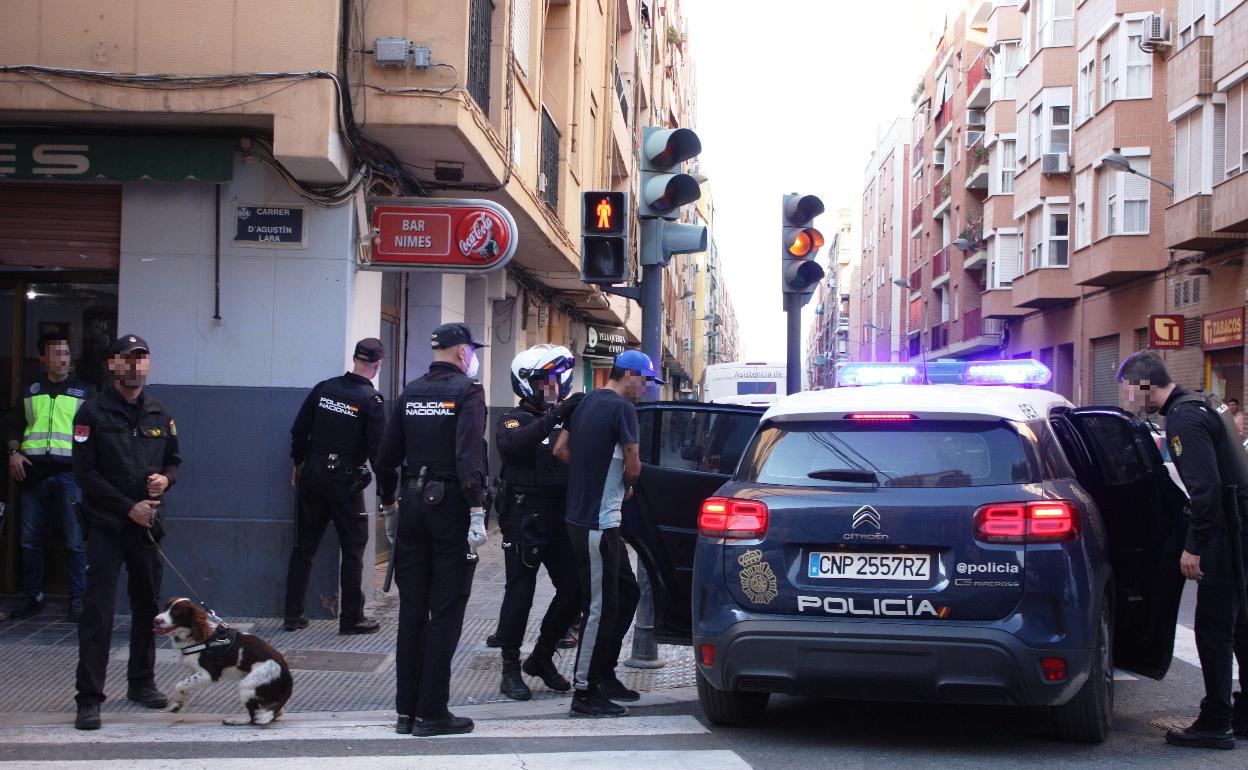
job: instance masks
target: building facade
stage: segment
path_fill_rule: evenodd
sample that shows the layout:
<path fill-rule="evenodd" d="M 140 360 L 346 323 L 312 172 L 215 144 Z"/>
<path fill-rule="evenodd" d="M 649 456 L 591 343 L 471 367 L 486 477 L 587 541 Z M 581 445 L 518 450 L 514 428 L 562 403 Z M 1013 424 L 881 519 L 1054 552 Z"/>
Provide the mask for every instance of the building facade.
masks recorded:
<path fill-rule="evenodd" d="M 908 263 L 910 201 L 910 121 L 900 117 L 882 130 L 880 139 L 868 163 L 864 178 L 862 209 L 860 278 L 850 304 L 858 308 L 860 340 L 851 356 L 854 360 L 879 361 L 898 361 L 905 357 L 907 299 L 904 288 L 897 285 L 896 280 L 909 274 Z"/>
<path fill-rule="evenodd" d="M 513 404 L 508 365 L 516 352 L 541 341 L 568 345 L 583 361 L 578 390 L 602 384 L 615 351 L 640 340 L 640 308 L 579 281 L 580 192 L 599 189 L 635 190 L 642 125 L 694 126 L 694 90 L 686 24 L 677 0 L 530 2 L 402 0 L 390 3 L 205 0 L 192 6 L 129 2 L 99 8 L 52 2 L 5 3 L 0 54 L 0 318 L 14 332 L 0 341 L 0 408 L 11 407 L 21 382 L 37 372 L 36 339 L 49 328 L 66 328 L 78 371 L 99 380 L 106 341 L 121 331 L 144 335 L 154 350 L 149 390 L 169 404 L 178 419 L 186 463 L 169 506 L 169 554 L 223 613 L 277 614 L 295 518 L 289 480 L 289 426 L 310 386 L 347 368 L 355 339 L 378 335 L 389 351 L 377 385 L 388 399 L 426 370 L 431 358 L 425 334 L 440 322 L 467 321 L 491 344 L 480 369 L 492 418 Z M 481 275 L 372 271 L 369 202 L 397 197 L 490 199 L 507 208 L 517 224 L 519 248 L 507 269 Z M 675 300 L 693 286 L 693 255 L 675 260 L 667 272 L 668 324 L 663 361 L 673 395 L 691 387 L 693 308 Z M 320 553 L 309 603 L 322 617 L 337 611 L 336 556 L 331 533 Z M 15 585 L 16 537 L 8 536 L 0 591 Z M 385 536 L 373 538 L 369 553 L 385 551 Z M 234 585 L 271 586 L 272 591 L 234 591 Z"/>
<path fill-rule="evenodd" d="M 824 236 L 828 239 L 826 276 L 818 285 L 813 296 L 814 316 L 807 332 L 805 351 L 805 366 L 807 387 L 815 389 L 835 386 L 835 373 L 837 364 L 852 359 L 861 342 L 861 307 L 852 301 L 853 289 L 860 283 L 861 261 L 860 233 L 855 226 L 855 211 L 850 208 L 839 208 L 836 213 L 836 229 Z"/>

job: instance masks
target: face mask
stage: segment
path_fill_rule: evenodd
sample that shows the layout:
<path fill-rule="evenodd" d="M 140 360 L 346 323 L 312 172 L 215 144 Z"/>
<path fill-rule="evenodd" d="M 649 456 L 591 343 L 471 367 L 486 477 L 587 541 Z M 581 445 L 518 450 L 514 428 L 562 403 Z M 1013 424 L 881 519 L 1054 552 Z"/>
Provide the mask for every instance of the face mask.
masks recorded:
<path fill-rule="evenodd" d="M 468 359 L 465 363 L 465 374 L 471 379 L 477 376 L 479 369 L 479 360 L 474 350 L 470 349 L 469 348 Z"/>

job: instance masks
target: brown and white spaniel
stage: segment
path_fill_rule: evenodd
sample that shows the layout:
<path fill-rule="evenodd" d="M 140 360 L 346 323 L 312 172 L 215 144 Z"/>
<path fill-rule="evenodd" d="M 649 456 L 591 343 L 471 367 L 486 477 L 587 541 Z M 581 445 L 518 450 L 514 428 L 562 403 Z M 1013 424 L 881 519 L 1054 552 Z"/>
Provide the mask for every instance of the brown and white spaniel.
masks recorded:
<path fill-rule="evenodd" d="M 169 600 L 163 613 L 156 616 L 154 623 L 156 632 L 170 637 L 174 647 L 182 653 L 184 662 L 193 672 L 176 684 L 166 711 L 179 712 L 186 704 L 192 690 L 220 681 L 238 681 L 239 696 L 249 716 L 223 720 L 226 725 L 267 725 L 279 716 L 292 693 L 293 679 L 283 656 L 262 639 L 212 621 L 197 603 L 182 597 Z"/>

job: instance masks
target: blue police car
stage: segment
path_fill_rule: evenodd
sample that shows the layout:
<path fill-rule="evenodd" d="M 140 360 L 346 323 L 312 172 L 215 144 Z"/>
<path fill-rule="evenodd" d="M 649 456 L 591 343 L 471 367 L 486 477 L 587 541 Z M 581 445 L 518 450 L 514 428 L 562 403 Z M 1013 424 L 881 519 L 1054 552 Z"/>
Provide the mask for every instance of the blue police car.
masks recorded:
<path fill-rule="evenodd" d="M 1159 680 L 1169 668 L 1183 579 L 1177 567 L 1185 532 L 1184 495 L 1172 482 L 1146 424 L 1115 407 L 1076 408 L 1060 395 L 1033 387 L 1047 382 L 1050 373 L 1036 361 L 850 365 L 840 371 L 842 385 L 873 385 L 801 393 L 781 400 L 763 413 L 743 407 L 680 403 L 644 405 L 640 413 L 643 473 L 625 526 L 655 585 L 655 628 L 661 640 L 692 643 L 698 664 L 698 691 L 704 711 L 713 724 L 738 725 L 756 719 L 773 693 L 851 698 L 1050 707 L 1059 737 L 1092 742 L 1104 740 L 1112 725 L 1115 665 Z"/>

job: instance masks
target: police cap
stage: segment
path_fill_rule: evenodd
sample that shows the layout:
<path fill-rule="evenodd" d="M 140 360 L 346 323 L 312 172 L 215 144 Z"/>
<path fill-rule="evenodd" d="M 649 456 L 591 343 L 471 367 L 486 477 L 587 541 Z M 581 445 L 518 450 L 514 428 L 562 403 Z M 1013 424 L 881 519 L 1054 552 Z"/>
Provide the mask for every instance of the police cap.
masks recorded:
<path fill-rule="evenodd" d="M 357 342 L 354 351 L 354 358 L 369 363 L 374 363 L 382 360 L 385 355 L 385 350 L 384 346 L 380 340 L 376 338 L 364 338 Z"/>
<path fill-rule="evenodd" d="M 110 355 L 128 355 L 135 352 L 151 353 L 147 342 L 142 338 L 136 335 L 122 335 L 117 338 L 110 347 L 108 351 Z"/>
<path fill-rule="evenodd" d="M 470 344 L 476 348 L 488 347 L 487 344 L 476 339 L 472 331 L 468 325 L 463 323 L 448 323 L 435 328 L 431 335 L 431 348 L 436 349 L 443 349 L 462 344 Z"/>

